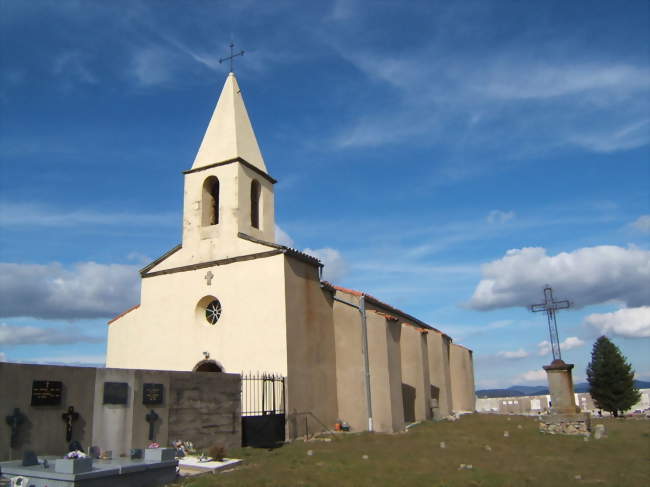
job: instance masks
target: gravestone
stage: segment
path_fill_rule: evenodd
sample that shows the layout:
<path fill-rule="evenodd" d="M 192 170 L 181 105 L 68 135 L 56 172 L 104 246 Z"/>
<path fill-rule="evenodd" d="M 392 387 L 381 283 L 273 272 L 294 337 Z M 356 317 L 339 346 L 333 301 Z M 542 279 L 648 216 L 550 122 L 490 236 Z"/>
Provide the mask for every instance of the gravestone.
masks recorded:
<path fill-rule="evenodd" d="M 77 420 L 80 415 L 74 411 L 74 406 L 69 406 L 66 413 L 62 414 L 62 418 L 66 424 L 65 428 L 66 436 L 66 441 L 70 442 L 72 438 L 72 428 L 73 422 Z"/>
<path fill-rule="evenodd" d="M 150 441 L 154 441 L 154 428 L 155 422 L 159 419 L 159 415 L 152 409 L 146 416 L 145 418 L 146 420 L 149 424 L 149 434 L 148 438 Z"/>
<path fill-rule="evenodd" d="M 38 458 L 35 452 L 31 450 L 27 450 L 23 453 L 22 466 L 27 466 L 38 465 Z"/>
<path fill-rule="evenodd" d="M 104 388 L 103 403 L 105 404 L 126 405 L 128 401 L 128 383 L 124 382 L 104 382 Z"/>
<path fill-rule="evenodd" d="M 147 405 L 150 406 L 155 405 L 159 405 L 163 404 L 163 384 L 151 383 L 144 383 L 143 386 L 143 405 Z"/>
<path fill-rule="evenodd" d="M 25 414 L 21 413 L 19 408 L 14 408 L 13 414 L 6 417 L 6 422 L 9 426 L 11 430 L 10 437 L 10 447 L 14 449 L 17 445 L 18 433 L 19 428 L 26 420 Z"/>
<path fill-rule="evenodd" d="M 32 385 L 31 406 L 55 406 L 60 404 L 62 399 L 62 393 L 63 385 L 61 381 L 34 380 Z"/>

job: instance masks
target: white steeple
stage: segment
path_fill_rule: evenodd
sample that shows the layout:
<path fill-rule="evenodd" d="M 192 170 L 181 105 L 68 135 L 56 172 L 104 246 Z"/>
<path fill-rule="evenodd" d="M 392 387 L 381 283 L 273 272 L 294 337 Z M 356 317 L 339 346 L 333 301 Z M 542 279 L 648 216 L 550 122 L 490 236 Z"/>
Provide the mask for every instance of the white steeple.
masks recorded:
<path fill-rule="evenodd" d="M 213 164 L 239 158 L 243 159 L 263 172 L 268 173 L 262 156 L 234 73 L 230 72 L 227 78 L 192 167 L 193 170 Z"/>

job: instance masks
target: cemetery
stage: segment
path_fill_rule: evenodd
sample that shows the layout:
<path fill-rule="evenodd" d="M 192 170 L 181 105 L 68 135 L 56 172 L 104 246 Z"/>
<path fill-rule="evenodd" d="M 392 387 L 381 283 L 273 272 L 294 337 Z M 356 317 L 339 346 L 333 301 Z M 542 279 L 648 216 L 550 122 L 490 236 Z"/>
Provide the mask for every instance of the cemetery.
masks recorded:
<path fill-rule="evenodd" d="M 9 412 L 2 420 L 2 441 L 0 445 L 0 468 L 3 476 L 17 479 L 24 478 L 25 485 L 37 487 L 107 486 L 112 485 L 129 486 L 162 485 L 176 480 L 179 452 L 177 447 L 190 438 L 193 451 L 201 455 L 217 445 L 225 452 L 241 445 L 240 375 L 236 374 L 213 374 L 185 372 L 72 367 L 0 363 L 0 410 Z"/>

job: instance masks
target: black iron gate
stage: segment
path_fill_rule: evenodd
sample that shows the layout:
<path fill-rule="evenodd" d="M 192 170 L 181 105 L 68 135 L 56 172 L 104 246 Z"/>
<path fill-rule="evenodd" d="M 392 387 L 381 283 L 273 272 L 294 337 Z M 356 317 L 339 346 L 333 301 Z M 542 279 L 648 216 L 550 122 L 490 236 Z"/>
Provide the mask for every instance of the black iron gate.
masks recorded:
<path fill-rule="evenodd" d="M 242 412 L 242 446 L 269 448 L 275 447 L 285 441 L 285 378 L 280 375 L 263 373 L 257 374 L 242 375 L 242 392 L 241 396 Z"/>

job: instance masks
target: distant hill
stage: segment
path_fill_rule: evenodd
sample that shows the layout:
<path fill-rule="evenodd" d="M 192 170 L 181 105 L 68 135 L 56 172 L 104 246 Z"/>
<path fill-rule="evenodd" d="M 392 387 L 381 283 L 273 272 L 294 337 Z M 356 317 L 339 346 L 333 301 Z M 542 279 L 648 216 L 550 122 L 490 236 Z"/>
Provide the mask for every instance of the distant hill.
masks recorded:
<path fill-rule="evenodd" d="M 489 389 L 477 390 L 476 393 L 477 397 L 482 398 L 509 397 L 544 395 L 549 394 L 548 387 L 544 386 L 530 386 L 517 385 L 504 389 Z M 574 391 L 577 393 L 589 392 L 589 384 L 585 382 L 585 383 L 574 384 Z M 635 386 L 640 389 L 645 389 L 650 388 L 650 382 L 635 380 Z"/>

